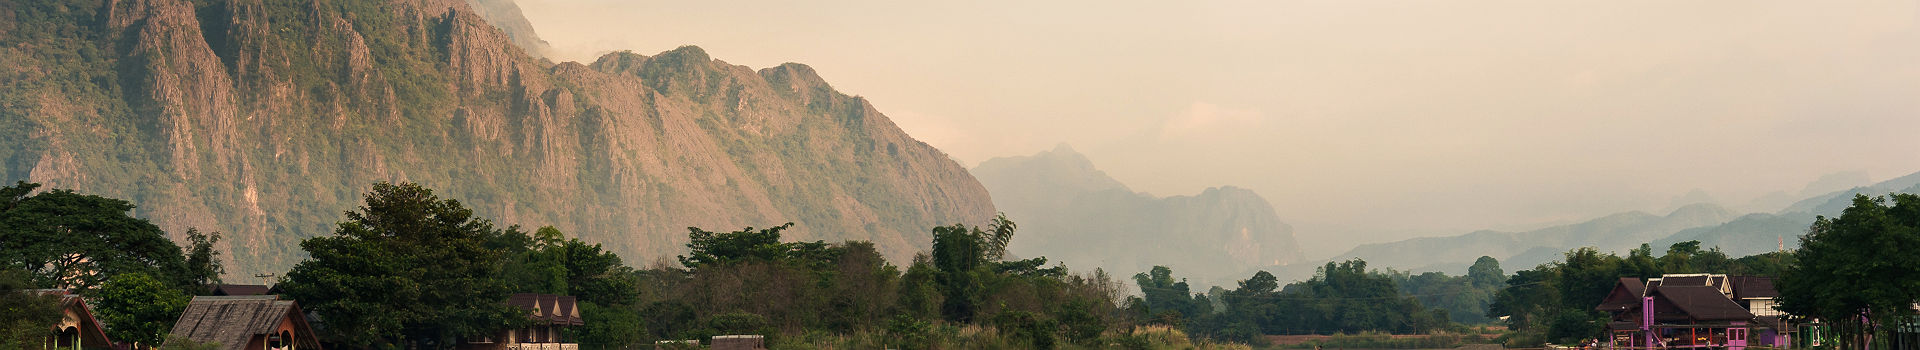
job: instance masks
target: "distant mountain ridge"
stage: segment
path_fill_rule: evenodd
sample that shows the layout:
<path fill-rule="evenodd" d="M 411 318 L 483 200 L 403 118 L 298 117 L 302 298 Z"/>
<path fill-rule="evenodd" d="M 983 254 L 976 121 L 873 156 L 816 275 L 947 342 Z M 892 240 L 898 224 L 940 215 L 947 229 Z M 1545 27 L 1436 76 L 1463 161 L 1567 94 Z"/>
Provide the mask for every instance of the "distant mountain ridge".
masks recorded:
<path fill-rule="evenodd" d="M 1224 273 L 1249 267 L 1288 263 L 1299 260 L 1300 252 L 1289 225 L 1282 223 L 1268 201 L 1249 190 L 1228 186 L 1210 188 L 1196 195 L 1161 198 L 1135 192 L 1098 170 L 1088 159 L 1064 144 L 1053 149 L 1030 156 L 996 158 L 981 163 L 971 171 L 993 195 L 994 204 L 1020 225 L 1020 234 L 1009 250 L 1019 256 L 1045 256 L 1078 269 L 1102 268 L 1113 274 L 1124 276 L 1146 271 L 1157 264 L 1172 267 L 1184 276 L 1220 280 L 1227 277 Z"/>
<path fill-rule="evenodd" d="M 227 234 L 221 245 L 233 276 L 281 272 L 304 257 L 299 240 L 329 233 L 375 181 L 413 181 L 459 201 L 500 225 L 550 225 L 619 253 L 636 266 L 684 253 L 687 226 L 724 230 L 797 222 L 787 237 L 806 240 L 868 240 L 898 264 L 929 245 L 931 227 L 959 222 L 983 225 L 995 211 L 985 189 L 945 153 L 907 135 L 863 98 L 840 93 L 804 64 L 787 64 L 757 70 L 713 59 L 693 45 L 653 55 L 612 53 L 591 64 L 549 62 L 527 54 L 544 46 L 508 0 L 338 0 L 316 1 L 214 0 L 6 1 L 0 13 L 0 181 L 22 180 L 128 200 L 139 206 L 134 212 L 178 236 L 190 227 Z"/>
<path fill-rule="evenodd" d="M 1737 215 L 1714 204 L 1695 204 L 1680 208 L 1664 217 L 1636 211 L 1611 215 L 1579 223 L 1557 226 L 1522 232 L 1478 231 L 1459 236 L 1418 238 L 1395 242 L 1362 245 L 1332 259 L 1337 262 L 1358 257 L 1367 260 L 1371 266 L 1392 267 L 1405 270 L 1431 269 L 1441 265 L 1464 262 L 1455 269 L 1448 265 L 1447 272 L 1462 272 L 1479 256 L 1493 256 L 1507 267 L 1528 267 L 1544 262 L 1526 258 L 1527 252 L 1544 248 L 1556 253 L 1577 247 L 1590 246 L 1609 251 L 1622 251 L 1634 248 L 1642 243 L 1669 236 L 1684 229 L 1720 224 L 1735 219 Z"/>
<path fill-rule="evenodd" d="M 1818 195 L 1798 201 L 1777 213 L 1736 214 L 1717 205 L 1701 203 L 1684 206 L 1663 217 L 1640 212 L 1619 213 L 1579 223 L 1515 233 L 1482 230 L 1457 236 L 1425 237 L 1385 243 L 1362 245 L 1329 260 L 1364 259 L 1372 266 L 1415 272 L 1436 271 L 1460 274 L 1479 256 L 1495 256 L 1508 270 L 1523 269 L 1560 259 L 1566 251 L 1580 247 L 1593 247 L 1600 250 L 1622 253 L 1644 243 L 1650 244 L 1657 252 L 1674 243 L 1695 240 L 1701 241 L 1703 247 L 1720 249 L 1730 256 L 1738 257 L 1798 247 L 1798 239 L 1817 216 L 1836 216 L 1849 205 L 1856 194 L 1878 196 L 1890 193 L 1920 193 L 1920 172 L 1869 185 Z M 1283 278 L 1304 279 L 1313 273 L 1311 264 L 1272 267 Z"/>

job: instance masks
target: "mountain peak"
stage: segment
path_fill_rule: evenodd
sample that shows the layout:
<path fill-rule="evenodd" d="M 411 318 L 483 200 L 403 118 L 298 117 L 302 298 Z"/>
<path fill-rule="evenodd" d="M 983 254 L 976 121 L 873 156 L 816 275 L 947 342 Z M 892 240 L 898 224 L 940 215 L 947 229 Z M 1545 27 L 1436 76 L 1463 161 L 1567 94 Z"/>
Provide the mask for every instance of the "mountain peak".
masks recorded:
<path fill-rule="evenodd" d="M 1049 151 L 1043 152 L 1046 154 L 1055 154 L 1068 155 L 1082 157 L 1069 143 L 1059 143 L 1054 148 Z"/>
<path fill-rule="evenodd" d="M 785 93 L 748 68 L 714 60 L 702 47 L 685 46 L 650 57 L 630 52 L 609 53 L 590 65 L 534 59 L 524 40 L 488 9 L 511 12 L 512 0 L 341 0 L 340 6 L 286 1 L 193 2 L 170 0 L 111 3 L 107 15 L 86 11 L 55 11 L 6 31 L 49 22 L 76 28 L 0 36 L 0 46 L 20 51 L 0 63 L 0 71 L 57 67 L 119 67 L 122 79 L 94 82 L 85 74 L 33 74 L 11 87 L 70 86 L 88 89 L 76 95 L 41 89 L 0 89 L 0 100 L 42 100 L 0 119 L 0 161 L 0 175 L 131 200 L 142 215 L 172 233 L 191 227 L 231 234 L 220 243 L 234 275 L 281 271 L 296 262 L 300 238 L 329 231 L 342 209 L 356 204 L 370 182 L 409 181 L 432 188 L 443 197 L 470 202 L 475 213 L 504 224 L 550 225 L 634 260 L 685 252 L 686 226 L 722 230 L 792 221 L 796 240 L 866 240 L 898 264 L 927 246 L 929 227 L 960 222 L 983 224 L 995 211 L 983 186 L 944 153 L 908 136 L 862 99 L 830 91 L 800 95 Z M 791 63 L 780 68 L 817 81 L 810 68 Z"/>
<path fill-rule="evenodd" d="M 1072 266 L 1093 266 L 1125 274 L 1160 265 L 1193 272 L 1202 280 L 1227 281 L 1241 269 L 1298 261 L 1300 253 L 1291 226 L 1281 222 L 1270 204 L 1252 191 L 1232 186 L 1211 187 L 1198 194 L 1162 198 L 1135 192 L 1105 174 L 1069 145 L 1061 144 L 1033 155 L 992 158 L 971 169 L 974 176 L 988 189 L 997 208 L 1022 224 L 1022 232 L 1032 232 L 1031 239 L 1016 240 L 1013 250 L 1023 256 L 1044 255 Z"/>

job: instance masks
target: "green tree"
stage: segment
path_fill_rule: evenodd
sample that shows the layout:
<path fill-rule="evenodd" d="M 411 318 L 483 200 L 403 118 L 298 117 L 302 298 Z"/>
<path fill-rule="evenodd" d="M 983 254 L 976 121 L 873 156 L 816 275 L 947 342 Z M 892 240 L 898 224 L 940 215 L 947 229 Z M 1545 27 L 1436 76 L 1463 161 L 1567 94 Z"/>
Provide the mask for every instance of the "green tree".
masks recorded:
<path fill-rule="evenodd" d="M 1170 268 L 1163 266 L 1155 266 L 1148 272 L 1136 274 L 1132 277 L 1144 295 L 1144 301 L 1150 318 L 1172 322 L 1165 322 L 1176 326 L 1179 320 L 1190 319 L 1200 315 L 1196 301 L 1188 283 L 1183 278 L 1175 282 Z M 1259 280 L 1260 276 L 1256 275 L 1254 280 Z M 1265 277 L 1271 278 L 1270 274 Z"/>
<path fill-rule="evenodd" d="M 1796 265 L 1795 254 L 1788 252 L 1769 252 L 1761 254 L 1743 257 L 1734 260 L 1729 263 L 1728 273 L 1737 275 L 1781 277 L 1788 266 Z"/>
<path fill-rule="evenodd" d="M 282 286 L 290 298 L 301 301 L 303 307 L 318 314 L 327 324 L 325 337 L 352 347 L 451 348 L 460 338 L 478 336 L 525 321 L 525 312 L 505 305 L 509 287 L 500 275 L 505 252 L 487 244 L 502 233 L 455 200 L 438 198 L 428 189 L 412 183 L 375 183 L 363 206 L 346 213 L 347 220 L 339 224 L 334 235 L 304 240 L 301 245 L 311 257 L 292 268 Z"/>
<path fill-rule="evenodd" d="M 985 273 L 987 245 L 980 230 L 960 224 L 933 228 L 932 266 L 936 271 L 935 284 L 942 296 L 941 313 L 947 320 L 959 322 L 971 322 L 983 297 L 982 286 L 976 282 L 977 277 Z"/>
<path fill-rule="evenodd" d="M 192 284 L 198 286 L 212 285 L 221 283 L 221 276 L 224 272 L 224 267 L 219 257 L 220 252 L 213 247 L 221 240 L 221 232 L 203 233 L 194 228 L 189 228 L 186 235 L 189 244 L 185 252 L 185 262 L 188 274 L 185 278 Z"/>
<path fill-rule="evenodd" d="M 636 308 L 638 283 L 633 270 L 625 265 L 619 256 L 604 250 L 600 244 L 588 244 L 576 238 L 569 238 L 555 227 L 547 226 L 538 229 L 530 236 L 512 227 L 492 239 L 491 245 L 507 251 L 503 275 L 513 292 L 534 292 L 575 296 L 579 300 L 581 313 L 587 325 L 569 330 L 583 346 L 590 348 L 615 348 L 643 341 L 645 328 Z"/>
<path fill-rule="evenodd" d="M 33 286 L 28 282 L 29 275 L 25 271 L 11 268 L 0 268 L 0 350 L 29 349 L 42 349 L 49 326 L 58 323 L 62 316 L 59 297 L 32 292 Z"/>
<path fill-rule="evenodd" d="M 132 217 L 127 213 L 135 207 L 126 201 L 57 189 L 33 194 L 40 184 L 20 182 L 13 186 L 0 187 L 0 265 L 26 269 L 32 276 L 33 284 L 42 287 L 64 286 L 86 293 L 98 288 L 108 277 L 131 273 L 145 273 L 175 288 L 186 289 L 192 287 L 186 262 L 181 251 L 158 227 L 144 219 Z"/>
<path fill-rule="evenodd" d="M 95 296 L 94 310 L 102 322 L 111 326 L 106 329 L 107 335 L 112 339 L 153 346 L 161 344 L 189 302 L 190 296 L 166 285 L 162 282 L 143 273 L 133 272 L 111 277 Z"/>
<path fill-rule="evenodd" d="M 1018 225 L 1007 218 L 1004 212 L 997 214 L 988 226 L 987 235 L 984 240 L 986 247 L 986 258 L 990 260 L 998 260 L 1004 258 L 1007 251 L 1007 246 L 1011 241 Z"/>
<path fill-rule="evenodd" d="M 584 348 L 599 349 L 613 349 L 639 343 L 646 337 L 646 327 L 637 310 L 604 307 L 591 302 L 583 301 L 579 303 L 584 325 L 572 330 L 579 333 L 576 338 Z"/>
<path fill-rule="evenodd" d="M 1475 261 L 1469 268 L 1467 276 L 1473 286 L 1483 288 L 1492 288 L 1496 289 L 1504 284 L 1507 278 L 1502 270 L 1498 260 L 1489 256 L 1482 256 Z"/>
<path fill-rule="evenodd" d="M 1876 332 L 1874 325 L 1888 325 L 1915 314 L 1912 305 L 1920 299 L 1920 253 L 1920 223 L 1920 197 L 1913 194 L 1893 194 L 1891 198 L 1856 195 L 1851 206 L 1835 218 L 1819 217 L 1800 240 L 1800 249 L 1793 254 L 1797 264 L 1788 265 L 1777 285 L 1781 296 L 1781 309 L 1792 314 L 1818 318 L 1835 325 L 1845 348 L 1864 348 L 1866 335 Z M 1860 322 L 1866 316 L 1871 322 Z"/>
<path fill-rule="evenodd" d="M 789 262 L 818 267 L 833 259 L 826 243 L 820 241 L 784 243 L 780 241 L 782 231 L 792 227 L 794 223 L 790 222 L 782 225 L 756 231 L 751 227 L 732 232 L 712 232 L 689 226 L 689 255 L 679 256 L 678 260 L 690 270 L 710 265 L 724 265 L 745 262 Z"/>

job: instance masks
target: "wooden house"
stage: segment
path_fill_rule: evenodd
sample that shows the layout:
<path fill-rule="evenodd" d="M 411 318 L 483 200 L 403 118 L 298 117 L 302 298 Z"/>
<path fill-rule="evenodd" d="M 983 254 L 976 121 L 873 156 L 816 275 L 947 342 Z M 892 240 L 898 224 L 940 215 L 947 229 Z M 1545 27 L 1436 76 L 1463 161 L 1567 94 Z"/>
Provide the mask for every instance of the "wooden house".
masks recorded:
<path fill-rule="evenodd" d="M 575 297 L 549 294 L 519 293 L 510 296 L 507 303 L 528 312 L 532 323 L 525 328 L 501 330 L 493 336 L 470 339 L 457 346 L 461 349 L 489 350 L 577 350 L 579 346 L 576 341 L 566 338 L 562 330 L 568 327 L 584 325 Z"/>
<path fill-rule="evenodd" d="M 1643 281 L 1637 278 L 1622 278 L 1595 309 L 1613 315 L 1607 327 L 1612 345 L 1617 348 L 1704 348 L 1740 350 L 1752 345 L 1785 346 L 1789 327 L 1781 323 L 1782 315 L 1772 309 L 1777 292 L 1773 290 L 1770 278 L 1698 274 L 1685 275 L 1668 275 Z"/>
<path fill-rule="evenodd" d="M 203 343 L 217 343 L 221 349 L 236 350 L 308 350 L 320 350 L 321 346 L 305 315 L 293 300 L 280 300 L 277 295 L 259 295 L 255 296 L 196 296 L 190 303 L 171 331 L 171 335 Z"/>
<path fill-rule="evenodd" d="M 60 322 L 50 326 L 50 331 L 44 343 L 45 349 L 77 350 L 84 349 L 112 349 L 114 345 L 111 339 L 107 337 L 101 324 L 94 316 L 89 305 L 80 296 L 71 294 L 68 290 L 55 289 L 36 291 L 43 295 L 59 296 L 62 315 Z"/>

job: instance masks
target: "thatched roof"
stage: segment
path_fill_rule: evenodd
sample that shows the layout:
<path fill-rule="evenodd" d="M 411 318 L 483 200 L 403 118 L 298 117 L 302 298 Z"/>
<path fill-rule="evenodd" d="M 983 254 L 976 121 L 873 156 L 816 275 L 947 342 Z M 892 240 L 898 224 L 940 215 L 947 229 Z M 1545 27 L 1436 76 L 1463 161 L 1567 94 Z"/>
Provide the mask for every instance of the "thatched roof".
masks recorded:
<path fill-rule="evenodd" d="M 243 349 L 254 336 L 271 334 L 279 324 L 291 317 L 296 331 L 294 335 L 299 347 L 319 350 L 319 345 L 314 338 L 312 331 L 296 303 L 288 300 L 280 300 L 274 295 L 258 296 L 198 296 L 193 299 L 173 328 L 170 334 L 201 342 L 217 342 L 225 349 Z"/>

